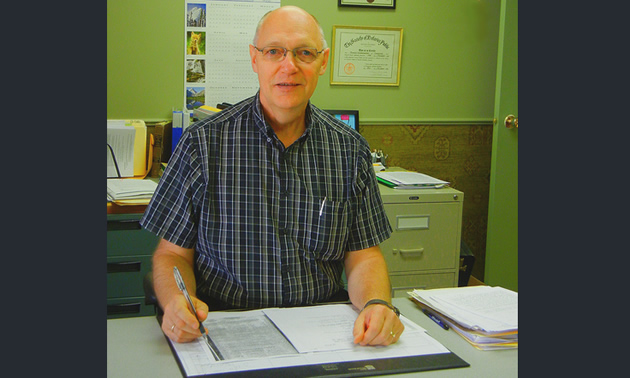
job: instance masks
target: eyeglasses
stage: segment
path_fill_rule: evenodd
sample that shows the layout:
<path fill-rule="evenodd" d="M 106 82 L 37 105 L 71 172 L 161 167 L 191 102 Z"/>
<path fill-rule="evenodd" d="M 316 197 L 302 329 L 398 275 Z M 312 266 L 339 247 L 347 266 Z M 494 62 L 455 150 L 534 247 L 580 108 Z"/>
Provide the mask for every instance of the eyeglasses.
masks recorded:
<path fill-rule="evenodd" d="M 272 46 L 264 47 L 262 50 L 254 46 L 255 49 L 259 51 L 263 54 L 263 58 L 269 61 L 275 62 L 279 62 L 283 60 L 286 56 L 287 52 L 291 51 L 296 58 L 302 62 L 307 63 L 311 63 L 317 59 L 318 54 L 319 54 L 325 50 L 317 51 L 317 48 L 304 47 L 300 47 L 290 50 L 284 47 Z"/>

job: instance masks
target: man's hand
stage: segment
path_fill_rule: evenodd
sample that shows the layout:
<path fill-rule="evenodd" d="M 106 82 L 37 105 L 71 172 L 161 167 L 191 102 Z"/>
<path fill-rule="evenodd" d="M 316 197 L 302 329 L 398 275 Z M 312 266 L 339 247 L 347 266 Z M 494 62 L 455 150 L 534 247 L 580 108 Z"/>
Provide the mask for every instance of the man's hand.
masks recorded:
<path fill-rule="evenodd" d="M 172 267 L 177 266 L 190 295 L 198 317 L 202 322 L 207 318 L 208 310 L 208 305 L 196 298 L 196 285 L 193 270 L 193 262 L 194 250 L 180 247 L 161 238 L 152 258 L 153 266 L 153 279 L 155 292 L 159 303 L 164 312 L 162 323 L 162 331 L 172 340 L 178 342 L 189 342 L 200 336 L 199 323 L 191 311 L 184 295 L 177 286 Z"/>
<path fill-rule="evenodd" d="M 199 328 L 199 323 L 191 311 L 187 302 L 183 294 L 174 297 L 163 309 L 164 313 L 162 324 L 162 331 L 172 340 L 179 343 L 185 342 L 189 342 L 201 336 Z M 202 301 L 194 297 L 190 297 L 197 311 L 197 315 L 202 322 L 207 318 L 208 312 L 208 306 Z"/>
<path fill-rule="evenodd" d="M 373 304 L 363 309 L 358 316 L 355 322 L 353 331 L 354 343 L 362 345 L 381 345 L 386 346 L 397 342 L 404 330 L 404 326 L 396 314 L 391 309 L 384 305 L 378 304 Z"/>

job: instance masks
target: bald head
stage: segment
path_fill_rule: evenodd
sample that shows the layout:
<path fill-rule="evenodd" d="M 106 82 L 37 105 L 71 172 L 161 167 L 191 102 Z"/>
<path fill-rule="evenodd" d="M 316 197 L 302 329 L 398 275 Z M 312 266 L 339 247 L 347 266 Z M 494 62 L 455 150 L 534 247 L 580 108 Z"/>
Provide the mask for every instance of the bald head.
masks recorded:
<path fill-rule="evenodd" d="M 284 6 L 277 9 L 267 12 L 260 20 L 257 25 L 253 41 L 253 45 L 256 46 L 259 38 L 260 33 L 263 28 L 265 23 L 269 21 L 273 22 L 276 21 L 280 21 L 284 19 L 303 19 L 304 25 L 306 28 L 308 23 L 312 23 L 311 27 L 316 27 L 321 40 L 321 49 L 327 48 L 327 42 L 326 42 L 323 30 L 315 17 L 301 8 L 294 6 Z"/>

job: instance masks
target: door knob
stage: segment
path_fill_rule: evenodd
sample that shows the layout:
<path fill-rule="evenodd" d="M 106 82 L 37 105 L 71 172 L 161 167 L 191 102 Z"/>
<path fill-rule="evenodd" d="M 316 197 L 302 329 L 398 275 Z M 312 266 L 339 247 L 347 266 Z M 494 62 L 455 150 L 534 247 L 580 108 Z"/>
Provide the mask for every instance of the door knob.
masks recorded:
<path fill-rule="evenodd" d="M 516 116 L 510 114 L 506 117 L 504 122 L 507 129 L 515 128 L 518 128 L 518 117 L 514 117 Z"/>

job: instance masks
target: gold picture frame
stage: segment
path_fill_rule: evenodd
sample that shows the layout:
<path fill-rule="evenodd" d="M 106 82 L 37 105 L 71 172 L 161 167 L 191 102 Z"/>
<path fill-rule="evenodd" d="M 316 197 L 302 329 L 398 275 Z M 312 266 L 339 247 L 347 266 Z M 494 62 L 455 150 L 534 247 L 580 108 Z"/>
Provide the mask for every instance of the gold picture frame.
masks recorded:
<path fill-rule="evenodd" d="M 375 27 L 353 26 L 333 25 L 331 56 L 331 72 L 330 85 L 365 85 L 388 86 L 398 86 L 400 82 L 400 72 L 402 49 L 403 28 L 393 27 Z"/>
<path fill-rule="evenodd" d="M 396 0 L 338 0 L 338 6 L 341 7 L 345 6 L 364 7 L 387 8 L 395 9 L 396 5 Z"/>

